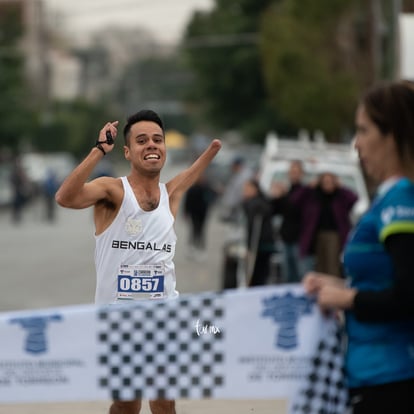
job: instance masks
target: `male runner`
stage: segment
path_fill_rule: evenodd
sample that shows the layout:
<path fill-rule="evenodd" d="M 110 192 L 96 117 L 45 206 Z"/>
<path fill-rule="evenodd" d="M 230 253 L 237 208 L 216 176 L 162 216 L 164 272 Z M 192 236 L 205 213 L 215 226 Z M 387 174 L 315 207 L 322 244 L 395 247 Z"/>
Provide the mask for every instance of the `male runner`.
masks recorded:
<path fill-rule="evenodd" d="M 114 148 L 114 140 L 117 135 L 118 121 L 107 123 L 101 130 L 96 145 L 85 158 L 66 179 L 56 193 L 56 201 L 63 207 L 78 209 L 94 206 L 95 237 L 96 241 L 95 260 L 97 278 L 95 300 L 96 304 L 107 304 L 127 300 L 170 299 L 178 296 L 173 259 L 175 251 L 176 238 L 174 223 L 182 196 L 197 180 L 221 148 L 221 141 L 213 140 L 209 146 L 192 165 L 166 183 L 160 183 L 160 173 L 166 160 L 166 146 L 163 122 L 156 113 L 150 110 L 142 110 L 128 118 L 124 131 L 124 155 L 131 167 L 128 176 L 119 178 L 107 177 L 99 177 L 87 183 L 88 178 L 101 159 Z M 109 414 L 138 414 L 142 405 L 140 400 L 132 401 L 114 401 L 110 408 Z M 153 400 L 149 402 L 152 414 L 175 414 L 175 402 L 168 400 Z"/>

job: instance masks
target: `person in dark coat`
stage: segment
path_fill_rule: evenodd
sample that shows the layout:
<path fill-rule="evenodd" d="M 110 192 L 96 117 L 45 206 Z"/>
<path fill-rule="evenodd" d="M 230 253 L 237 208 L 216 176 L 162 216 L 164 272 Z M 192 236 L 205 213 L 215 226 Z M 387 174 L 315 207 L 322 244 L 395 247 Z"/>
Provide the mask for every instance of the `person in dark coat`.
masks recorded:
<path fill-rule="evenodd" d="M 305 187 L 291 198 L 294 204 L 301 209 L 302 223 L 301 232 L 299 240 L 299 254 L 306 259 L 308 270 L 313 270 L 338 276 L 342 276 L 340 256 L 352 226 L 350 218 L 350 213 L 358 197 L 356 193 L 340 184 L 336 175 L 330 172 L 325 172 L 319 175 L 316 185 Z"/>
<path fill-rule="evenodd" d="M 46 213 L 45 217 L 47 221 L 53 222 L 56 217 L 56 207 L 57 205 L 55 199 L 55 194 L 59 187 L 59 183 L 56 174 L 52 169 L 48 169 L 43 185 L 43 192 L 45 204 L 45 209 Z"/>
<path fill-rule="evenodd" d="M 16 156 L 10 178 L 11 185 L 13 190 L 12 209 L 12 221 L 17 224 L 21 222 L 22 218 L 22 212 L 25 205 L 28 199 L 28 193 L 29 181 L 21 162 L 20 158 Z"/>
<path fill-rule="evenodd" d="M 184 214 L 190 223 L 190 232 L 189 245 L 202 253 L 206 247 L 206 222 L 210 208 L 216 198 L 216 194 L 212 187 L 209 184 L 205 176 L 202 176 L 186 193 L 184 200 Z"/>
<path fill-rule="evenodd" d="M 257 286 L 267 284 L 270 271 L 270 260 L 271 256 L 275 251 L 275 236 L 272 222 L 273 218 L 272 207 L 268 198 L 263 194 L 256 179 L 251 179 L 245 182 L 243 189 L 243 196 L 242 207 L 246 223 L 247 243 L 247 282 L 248 286 Z"/>
<path fill-rule="evenodd" d="M 290 283 L 298 282 L 302 279 L 301 266 L 301 258 L 299 254 L 299 240 L 301 231 L 302 223 L 301 211 L 300 207 L 291 202 L 291 198 L 303 190 L 305 185 L 303 182 L 304 171 L 302 162 L 299 160 L 291 160 L 288 172 L 288 187 L 278 181 L 272 182 L 271 197 L 274 214 L 281 215 L 281 223 L 279 232 L 283 245 L 283 256 L 284 260 L 283 267 L 283 278 L 285 282 Z"/>

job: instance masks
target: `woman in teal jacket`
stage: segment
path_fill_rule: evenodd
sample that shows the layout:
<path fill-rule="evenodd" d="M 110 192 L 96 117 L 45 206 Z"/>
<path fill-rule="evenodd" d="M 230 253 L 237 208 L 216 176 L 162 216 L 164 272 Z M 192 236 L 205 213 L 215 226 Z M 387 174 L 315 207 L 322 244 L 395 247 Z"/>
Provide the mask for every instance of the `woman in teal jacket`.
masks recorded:
<path fill-rule="evenodd" d="M 389 413 L 414 414 L 414 182 L 414 85 L 407 82 L 396 82 L 381 85 L 367 92 L 359 104 L 356 114 L 356 138 L 355 145 L 365 172 L 379 183 L 378 192 L 369 210 L 361 219 L 351 234 L 344 251 L 345 282 L 325 274 L 310 272 L 305 276 L 304 286 L 309 294 L 315 295 L 320 306 L 325 310 L 344 310 L 347 334 L 346 374 L 354 414 Z"/>

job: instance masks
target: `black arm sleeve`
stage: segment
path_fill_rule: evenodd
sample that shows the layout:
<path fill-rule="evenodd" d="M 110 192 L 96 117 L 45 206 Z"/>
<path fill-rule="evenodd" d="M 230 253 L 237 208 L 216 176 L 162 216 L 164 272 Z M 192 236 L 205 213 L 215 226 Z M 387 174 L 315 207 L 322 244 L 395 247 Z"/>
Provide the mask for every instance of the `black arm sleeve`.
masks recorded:
<path fill-rule="evenodd" d="M 366 322 L 382 322 L 414 319 L 414 234 L 405 233 L 401 234 L 391 235 L 386 239 L 385 246 L 391 257 L 395 270 L 395 282 L 393 287 L 389 289 L 381 291 L 361 291 L 356 294 L 353 309 L 357 319 Z"/>

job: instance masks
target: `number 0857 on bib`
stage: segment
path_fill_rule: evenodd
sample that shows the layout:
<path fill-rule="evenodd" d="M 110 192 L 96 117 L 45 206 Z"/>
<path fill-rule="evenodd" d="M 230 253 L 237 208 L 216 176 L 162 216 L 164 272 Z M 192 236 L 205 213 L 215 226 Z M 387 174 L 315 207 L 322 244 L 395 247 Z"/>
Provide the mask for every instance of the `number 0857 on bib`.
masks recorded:
<path fill-rule="evenodd" d="M 164 273 L 160 265 L 130 266 L 125 265 L 120 268 L 117 280 L 117 300 L 124 300 L 155 299 L 164 297 Z"/>

